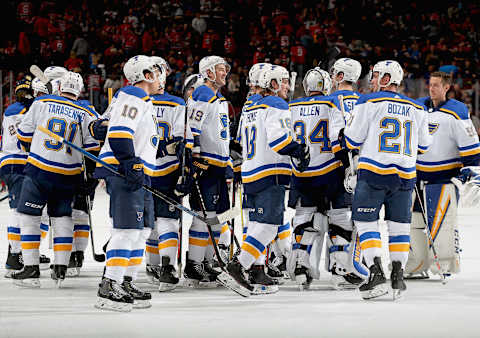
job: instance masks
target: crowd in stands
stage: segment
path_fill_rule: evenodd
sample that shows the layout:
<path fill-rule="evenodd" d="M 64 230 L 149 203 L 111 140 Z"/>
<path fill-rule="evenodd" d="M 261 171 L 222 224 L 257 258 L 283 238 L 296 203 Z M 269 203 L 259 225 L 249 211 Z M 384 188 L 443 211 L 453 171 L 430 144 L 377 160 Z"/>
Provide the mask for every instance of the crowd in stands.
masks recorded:
<path fill-rule="evenodd" d="M 424 94 L 418 87 L 426 83 L 430 72 L 440 69 L 452 74 L 454 81 L 451 95 L 471 105 L 475 103 L 475 83 L 479 77 L 480 2 L 458 0 L 446 2 L 428 0 L 407 2 L 368 0 L 303 0 L 281 1 L 257 0 L 172 0 L 168 1 L 138 0 L 27 1 L 4 0 L 0 19 L 10 27 L 3 35 L 0 47 L 0 68 L 6 76 L 11 69 L 18 76 L 33 63 L 43 68 L 49 65 L 62 65 L 83 75 L 88 96 L 100 112 L 106 107 L 106 87 L 117 89 L 125 84 L 122 75 L 123 64 L 132 54 L 160 55 L 168 61 L 173 71 L 167 81 L 169 93 L 180 95 L 184 77 L 198 70 L 198 63 L 201 57 L 213 54 L 225 56 L 232 66 L 228 84 L 222 91 L 237 109 L 241 106 L 247 92 L 246 79 L 249 67 L 254 63 L 264 61 L 282 65 L 298 72 L 298 78 L 324 58 L 326 51 L 333 46 L 340 47 L 342 57 L 354 57 L 363 64 L 363 76 L 369 72 L 369 66 L 379 60 L 392 58 L 400 61 L 405 70 L 404 92 L 413 96 Z"/>

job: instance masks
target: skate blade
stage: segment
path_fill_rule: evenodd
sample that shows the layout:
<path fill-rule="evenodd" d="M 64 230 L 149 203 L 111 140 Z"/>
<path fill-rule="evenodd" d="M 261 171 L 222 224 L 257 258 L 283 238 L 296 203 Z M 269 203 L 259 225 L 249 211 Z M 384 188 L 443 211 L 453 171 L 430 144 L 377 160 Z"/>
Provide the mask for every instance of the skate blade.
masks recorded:
<path fill-rule="evenodd" d="M 427 275 L 421 274 L 417 275 L 413 274 L 409 274 L 404 277 L 405 280 L 423 280 L 431 278 Z"/>
<path fill-rule="evenodd" d="M 54 284 L 55 288 L 60 289 L 62 285 L 63 281 L 63 279 L 56 279 L 55 281 L 54 279 Z"/>
<path fill-rule="evenodd" d="M 295 276 L 295 282 L 299 288 L 300 291 L 304 291 L 307 280 L 306 276 L 302 274 L 303 275 L 299 275 Z"/>
<path fill-rule="evenodd" d="M 384 284 L 380 284 L 382 285 L 378 285 L 371 290 L 365 291 L 361 291 L 361 295 L 364 300 L 367 300 L 377 298 L 382 296 L 388 294 L 388 290 Z"/>
<path fill-rule="evenodd" d="M 97 297 L 97 301 L 94 307 L 98 309 L 111 311 L 122 312 L 129 312 L 133 309 L 133 304 L 129 303 L 124 303 L 116 302 L 106 299 L 99 297 Z"/>
<path fill-rule="evenodd" d="M 79 276 L 79 270 L 76 269 L 78 268 L 67 268 L 66 277 L 75 277 Z"/>
<path fill-rule="evenodd" d="M 226 272 L 222 272 L 221 274 L 217 276 L 217 280 L 224 286 L 228 288 L 241 296 L 246 297 L 250 297 L 251 293 L 252 292 L 248 289 L 239 284 L 236 280 L 227 273 Z"/>
<path fill-rule="evenodd" d="M 399 300 L 403 298 L 405 291 L 406 290 L 392 289 L 392 297 L 393 301 Z"/>
<path fill-rule="evenodd" d="M 150 308 L 152 305 L 150 301 L 151 300 L 136 300 L 135 298 L 133 305 L 133 309 L 143 309 Z"/>
<path fill-rule="evenodd" d="M 278 285 L 272 285 L 270 286 L 258 284 L 253 284 L 251 285 L 255 288 L 251 292 L 252 295 L 273 294 L 279 291 Z"/>
<path fill-rule="evenodd" d="M 12 278 L 12 274 L 16 272 L 20 271 L 22 270 L 16 270 L 8 269 L 10 270 L 6 270 L 6 272 L 4 276 L 6 278 Z"/>
<path fill-rule="evenodd" d="M 11 279 L 13 280 L 13 284 L 20 287 L 29 288 L 40 288 L 40 282 L 39 278 L 30 278 L 28 279 L 23 280 L 17 279 Z"/>
<path fill-rule="evenodd" d="M 177 284 L 166 283 L 160 282 L 159 285 L 159 292 L 164 292 L 174 290 L 176 288 Z"/>
<path fill-rule="evenodd" d="M 160 284 L 159 280 L 154 277 L 151 275 L 147 275 L 147 282 L 150 284 L 158 286 Z"/>

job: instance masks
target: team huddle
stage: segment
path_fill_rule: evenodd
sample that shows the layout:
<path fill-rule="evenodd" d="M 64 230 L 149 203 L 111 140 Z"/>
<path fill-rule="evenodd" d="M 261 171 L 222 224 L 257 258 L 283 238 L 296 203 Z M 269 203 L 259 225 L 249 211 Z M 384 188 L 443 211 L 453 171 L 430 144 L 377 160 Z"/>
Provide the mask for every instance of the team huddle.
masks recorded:
<path fill-rule="evenodd" d="M 179 286 L 195 288 L 225 286 L 243 297 L 276 292 L 287 277 L 304 290 L 326 269 L 335 289 L 359 289 L 362 299 L 372 299 L 392 293 L 395 300 L 406 290 L 405 278 L 428 278 L 430 272 L 444 278 L 460 271 L 459 240 L 456 214 L 460 195 L 465 206 L 480 204 L 480 142 L 465 105 L 446 96 L 451 80 L 444 72 L 433 72 L 430 78 L 430 96 L 415 101 L 399 92 L 404 72 L 395 60 L 380 61 L 369 71 L 371 93 L 362 95 L 354 90 L 361 73 L 360 62 L 345 57 L 336 61 L 329 72 L 318 67 L 308 71 L 303 79 L 304 97 L 292 100 L 292 76 L 284 67 L 261 62 L 251 67 L 248 79 L 250 91 L 237 122 L 230 122 L 228 102 L 220 93 L 231 67 L 221 56 L 207 56 L 200 60 L 198 73 L 185 78 L 182 99 L 165 92 L 169 64 L 162 57 L 138 55 L 126 61 L 123 72 L 130 85 L 117 90 L 104 114 L 99 116 L 88 102 L 77 99 L 84 88 L 82 77 L 61 67 L 48 67 L 39 78 L 24 77 L 16 86 L 17 101 L 4 112 L 0 173 L 8 187 L 11 215 L 8 231 L 9 251 L 6 276 L 19 286 L 40 288 L 40 270 L 48 267 L 59 288 L 67 276 L 79 276 L 91 228 L 90 210 L 98 180 L 104 180 L 110 203 L 111 235 L 104 249 L 107 259 L 95 302 L 96 308 L 123 312 L 150 307 L 151 294 L 134 284 L 145 254 L 148 278 L 163 293 Z M 382 215 L 387 223 L 390 260 L 390 288 L 383 268 L 379 219 Z M 194 216 L 189 230 L 186 264 L 182 267 L 182 211 Z M 40 254 L 40 242 L 51 226 L 54 262 Z M 242 209 L 243 239 L 236 239 L 233 226 L 238 206 Z M 284 219 L 286 200 L 288 206 L 296 211 L 291 223 Z M 183 198 L 189 198 L 189 208 L 183 206 Z M 319 266 L 324 252 L 325 268 Z"/>

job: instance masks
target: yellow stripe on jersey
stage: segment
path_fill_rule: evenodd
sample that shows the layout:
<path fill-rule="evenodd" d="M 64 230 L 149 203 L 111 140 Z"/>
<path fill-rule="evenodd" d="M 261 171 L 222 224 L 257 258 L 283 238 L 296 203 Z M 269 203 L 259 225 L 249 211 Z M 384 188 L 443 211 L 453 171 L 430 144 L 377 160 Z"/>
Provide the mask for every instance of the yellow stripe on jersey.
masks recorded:
<path fill-rule="evenodd" d="M 144 96 L 146 97 L 140 98 L 144 101 L 146 101 L 150 100 L 150 97 L 148 96 Z"/>
<path fill-rule="evenodd" d="M 307 101 L 297 102 L 289 104 L 290 107 L 302 105 L 307 105 L 320 104 L 324 104 L 328 105 L 333 108 L 336 108 L 335 104 L 329 101 L 317 100 L 313 100 L 311 101 Z"/>
<path fill-rule="evenodd" d="M 394 168 L 380 168 L 368 163 L 361 162 L 358 166 L 358 169 L 362 169 L 367 170 L 373 172 L 377 174 L 384 175 L 396 174 L 400 177 L 406 179 L 412 179 L 416 177 L 416 172 L 407 173 L 399 170 L 400 169 Z"/>
<path fill-rule="evenodd" d="M 285 147 L 292 142 L 292 137 L 290 136 L 288 136 L 287 139 L 277 145 L 272 148 L 275 152 L 277 152 Z"/>
<path fill-rule="evenodd" d="M 242 182 L 245 183 L 250 183 L 261 179 L 268 176 L 275 175 L 286 175 L 290 176 L 291 175 L 291 171 L 292 170 L 288 169 L 272 168 L 274 169 L 268 169 L 257 174 L 247 177 L 242 177 Z"/>
<path fill-rule="evenodd" d="M 107 138 L 120 138 L 133 139 L 133 135 L 128 132 L 122 131 L 114 131 L 116 132 L 112 132 L 108 133 Z"/>
<path fill-rule="evenodd" d="M 167 101 L 162 101 L 152 100 L 152 103 L 155 105 L 165 105 L 175 107 L 180 105 L 179 103 Z"/>
<path fill-rule="evenodd" d="M 360 149 L 360 146 L 355 146 L 349 142 L 347 138 L 345 138 L 346 144 L 348 148 L 352 150 L 356 149 Z"/>
<path fill-rule="evenodd" d="M 389 97 L 384 97 L 382 98 L 376 98 L 368 100 L 367 102 L 374 102 L 389 101 L 393 101 L 401 103 L 406 103 L 412 105 L 417 108 L 422 110 L 424 109 L 423 107 L 408 100 L 404 99 Z"/>
<path fill-rule="evenodd" d="M 256 105 L 246 108 L 246 111 L 249 111 L 254 110 L 260 108 L 268 108 L 269 106 L 265 104 L 259 104 L 261 105 Z"/>
<path fill-rule="evenodd" d="M 149 176 L 154 177 L 164 176 L 169 174 L 173 172 L 179 168 L 179 163 L 175 164 L 170 167 L 160 170 L 153 170 L 144 166 L 144 173 Z"/>
<path fill-rule="evenodd" d="M 293 170 L 292 168 L 294 176 L 299 177 L 312 177 L 324 175 L 342 166 L 342 165 L 341 161 L 337 161 L 324 168 L 317 170 L 308 171 L 302 172 L 297 171 L 294 167 Z"/>
<path fill-rule="evenodd" d="M 66 175 L 77 175 L 81 173 L 81 168 L 68 169 L 61 169 L 53 166 L 47 165 L 31 157 L 29 157 L 27 161 L 29 163 L 43 170 L 59 174 Z"/>
<path fill-rule="evenodd" d="M 13 165 L 15 164 L 24 165 L 28 162 L 27 161 L 26 159 L 9 159 L 2 161 L 0 164 L 0 168 L 6 165 Z"/>
<path fill-rule="evenodd" d="M 445 112 L 455 117 L 456 119 L 461 120 L 461 119 L 457 113 L 451 110 L 444 108 L 440 108 L 439 110 L 443 112 Z"/>
<path fill-rule="evenodd" d="M 480 153 L 480 148 L 476 148 L 476 149 L 467 150 L 463 151 L 459 151 L 460 155 L 460 156 L 465 157 L 463 156 L 468 156 L 475 155 Z"/>
<path fill-rule="evenodd" d="M 455 163 L 442 165 L 428 166 L 422 165 L 417 163 L 416 166 L 417 170 L 419 170 L 425 172 L 436 172 L 440 171 L 449 170 L 462 167 L 462 164 L 460 163 Z"/>
<path fill-rule="evenodd" d="M 20 115 L 24 114 L 27 110 L 28 109 L 24 108 L 19 112 Z"/>
<path fill-rule="evenodd" d="M 18 133 L 17 134 L 17 138 L 21 141 L 25 142 L 30 143 L 32 142 L 33 136 L 23 136 Z"/>

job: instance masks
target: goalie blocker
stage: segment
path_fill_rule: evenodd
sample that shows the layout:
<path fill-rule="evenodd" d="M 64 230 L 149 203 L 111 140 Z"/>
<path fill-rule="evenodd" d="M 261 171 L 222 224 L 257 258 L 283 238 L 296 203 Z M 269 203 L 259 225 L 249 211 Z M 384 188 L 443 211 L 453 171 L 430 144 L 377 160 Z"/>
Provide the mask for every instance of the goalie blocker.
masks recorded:
<path fill-rule="evenodd" d="M 457 216 L 457 212 L 459 196 L 458 190 L 452 182 L 445 184 L 427 184 L 422 186 L 419 191 L 427 214 L 428 224 L 433 240 L 440 264 L 441 270 L 443 274 L 452 274 L 460 272 L 460 254 L 461 250 L 459 242 L 459 236 Z M 434 259 L 430 244 L 425 229 L 425 219 L 417 197 L 415 199 L 411 225 L 411 234 L 410 251 L 407 264 L 404 272 L 411 277 L 421 276 L 428 276 L 428 270 L 435 274 L 439 274 L 439 270 L 434 265 Z"/>

